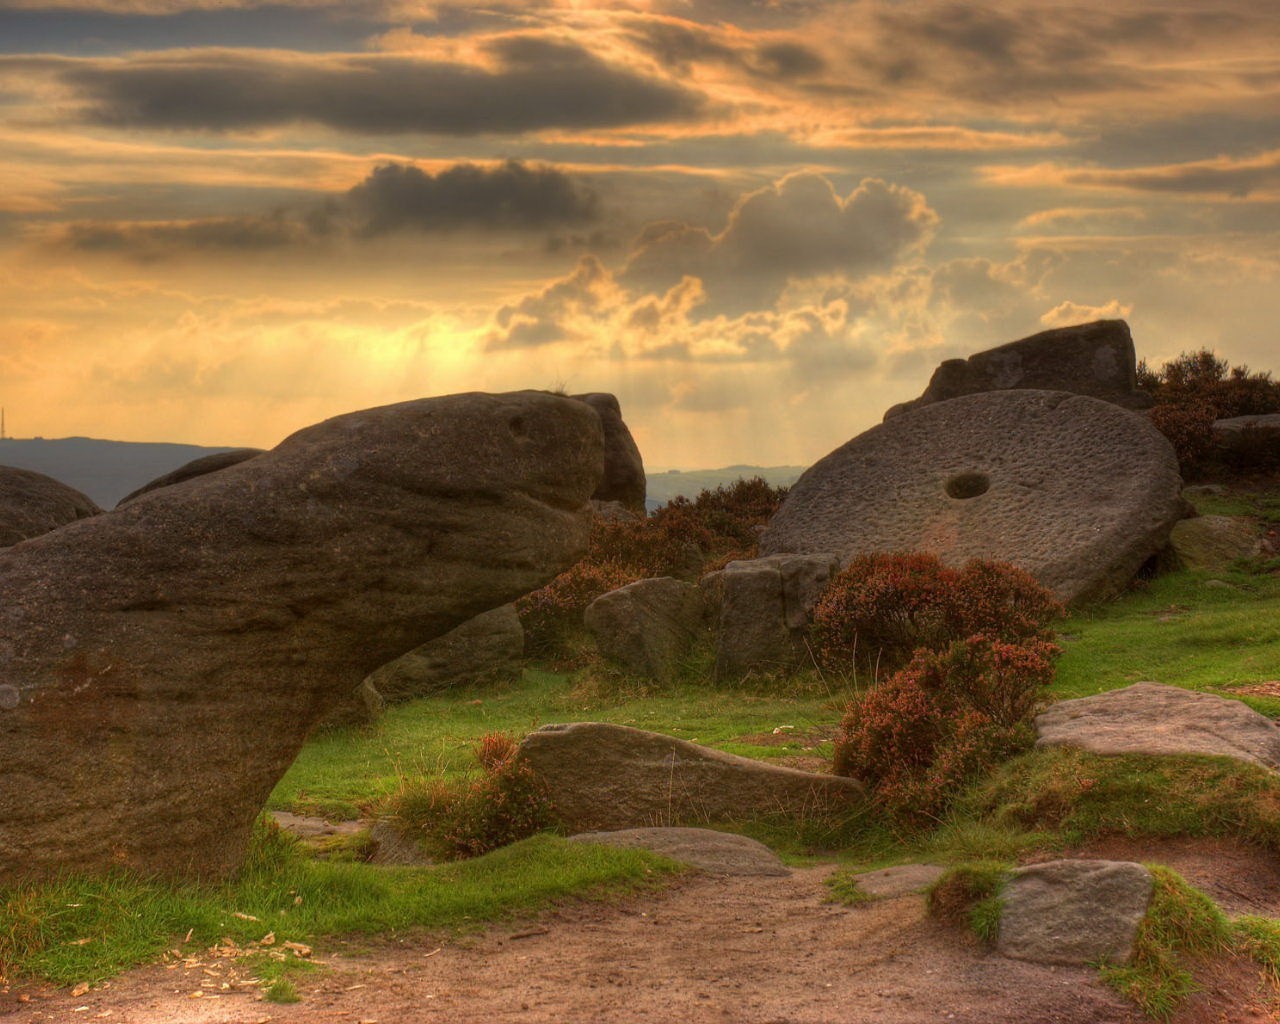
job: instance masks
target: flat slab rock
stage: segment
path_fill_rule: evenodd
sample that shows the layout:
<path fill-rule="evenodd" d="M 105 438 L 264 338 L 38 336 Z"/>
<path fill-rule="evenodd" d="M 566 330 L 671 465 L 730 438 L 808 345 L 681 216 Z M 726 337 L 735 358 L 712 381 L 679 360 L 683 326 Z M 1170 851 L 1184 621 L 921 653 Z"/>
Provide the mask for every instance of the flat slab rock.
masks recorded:
<path fill-rule="evenodd" d="M 946 869 L 938 865 L 926 864 L 906 864 L 857 874 L 853 877 L 862 892 L 875 899 L 890 899 L 924 892 L 944 874 Z"/>
<path fill-rule="evenodd" d="M 1171 444 L 1143 417 L 1097 398 L 1050 391 L 1010 390 L 970 395 L 911 410 L 863 433 L 819 461 L 800 478 L 761 536 L 761 554 L 834 552 L 844 563 L 861 554 L 913 551 L 931 552 L 950 566 L 977 558 L 1008 562 L 1028 571 L 1066 603 L 1103 598 L 1124 587 L 1148 558 L 1163 548 L 1171 530 L 1184 513 L 1178 467 Z"/>
<path fill-rule="evenodd" d="M 863 800 L 865 788 L 856 780 L 762 763 L 656 733 L 617 725 L 589 722 L 547 725 L 527 735 L 516 755 L 544 779 L 562 822 L 572 831 L 616 830 L 635 827 L 689 825 L 772 814 L 788 816 L 811 814 L 816 808 L 851 806 Z"/>
<path fill-rule="evenodd" d="M 1082 965 L 1105 960 L 1116 964 L 1129 961 L 1139 926 L 1147 911 L 1153 889 L 1151 873 L 1139 863 L 1096 860 L 1058 860 L 1016 870 L 1001 894 L 1002 908 L 996 951 L 1010 958 L 1048 964 Z"/>
<path fill-rule="evenodd" d="M 774 852 L 757 841 L 745 836 L 708 829 L 681 827 L 655 827 L 581 833 L 568 838 L 571 843 L 590 843 L 627 848 L 640 848 L 698 868 L 712 874 L 740 876 L 783 876 L 791 873 Z"/>
<path fill-rule="evenodd" d="M 1069 746 L 1100 754 L 1181 754 L 1225 756 L 1280 771 L 1280 727 L 1240 701 L 1146 681 L 1095 696 L 1058 702 L 1037 717 L 1038 747 Z"/>
<path fill-rule="evenodd" d="M 1262 551 L 1262 532 L 1256 524 L 1247 518 L 1217 515 L 1208 515 L 1183 520 L 1175 525 L 1168 541 L 1179 566 L 1191 569 L 1217 569 L 1227 567 L 1238 559 L 1255 557 Z"/>

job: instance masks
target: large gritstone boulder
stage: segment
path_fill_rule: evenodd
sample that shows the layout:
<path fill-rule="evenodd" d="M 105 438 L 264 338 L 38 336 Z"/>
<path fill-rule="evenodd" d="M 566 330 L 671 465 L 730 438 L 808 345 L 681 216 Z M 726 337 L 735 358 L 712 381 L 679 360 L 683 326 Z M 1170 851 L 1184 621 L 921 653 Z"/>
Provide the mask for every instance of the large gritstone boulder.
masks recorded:
<path fill-rule="evenodd" d="M 1280 771 L 1280 726 L 1240 701 L 1151 682 L 1144 682 L 1095 695 L 1056 703 L 1036 717 L 1037 747 L 1072 747 L 1099 754 L 1193 755 L 1224 756 Z"/>
<path fill-rule="evenodd" d="M 600 485 L 592 497 L 599 502 L 618 502 L 628 509 L 643 514 L 645 510 L 646 480 L 641 454 L 621 415 L 620 406 L 616 397 L 607 393 L 589 393 L 572 397 L 594 409 L 599 416 L 604 436 L 604 474 Z"/>
<path fill-rule="evenodd" d="M 857 780 L 761 763 L 656 733 L 616 725 L 587 722 L 544 726 L 525 737 L 516 756 L 544 779 L 561 822 L 572 831 L 610 830 L 650 826 L 695 825 L 767 815 L 803 817 L 822 809 L 853 806 L 866 792 Z"/>
<path fill-rule="evenodd" d="M 524 630 L 514 605 L 507 604 L 482 614 L 376 670 L 365 682 L 388 703 L 398 703 L 434 694 L 455 686 L 516 679 L 520 676 L 524 647 Z"/>
<path fill-rule="evenodd" d="M 1153 403 L 1149 395 L 1138 390 L 1136 380 L 1136 354 L 1128 325 L 1123 320 L 1105 320 L 1046 331 L 959 359 L 944 360 L 935 371 L 924 393 L 919 398 L 891 407 L 884 416 L 886 420 L 912 409 L 974 393 L 1014 389 L 1053 390 L 1088 395 L 1129 408 L 1147 408 Z"/>
<path fill-rule="evenodd" d="M 468 394 L 416 401 L 344 415 L 303 430 L 238 468 L 151 492 L 125 506 L 0 553 L 0 886 L 26 876 L 118 867 L 177 876 L 220 876 L 240 864 L 253 821 L 315 722 L 352 693 L 368 672 L 479 613 L 541 586 L 583 554 L 591 521 L 588 502 L 602 471 L 602 438 L 598 419 L 584 404 L 544 393 Z"/>
<path fill-rule="evenodd" d="M 117 508 L 150 491 L 166 487 L 208 474 L 226 469 L 263 454 L 263 450 L 255 448 L 240 448 L 222 452 L 218 452 L 192 460 L 182 466 L 151 481 L 122 498 L 117 504 Z"/>
<path fill-rule="evenodd" d="M 33 471 L 0 465 L 0 547 L 6 547 L 49 532 L 74 521 L 99 514 L 102 510 L 86 495 L 47 476 Z"/>
<path fill-rule="evenodd" d="M 1124 587 L 1148 558 L 1163 548 L 1173 526 L 1184 514 L 1176 456 L 1168 441 L 1143 417 L 1094 398 L 1048 391 L 996 391 L 926 406 L 872 428 L 819 461 L 799 479 L 761 537 L 761 553 L 834 552 L 845 562 L 860 554 L 902 551 L 931 552 L 951 566 L 976 558 L 1010 563 L 1031 573 L 1066 603 L 1109 596 Z"/>

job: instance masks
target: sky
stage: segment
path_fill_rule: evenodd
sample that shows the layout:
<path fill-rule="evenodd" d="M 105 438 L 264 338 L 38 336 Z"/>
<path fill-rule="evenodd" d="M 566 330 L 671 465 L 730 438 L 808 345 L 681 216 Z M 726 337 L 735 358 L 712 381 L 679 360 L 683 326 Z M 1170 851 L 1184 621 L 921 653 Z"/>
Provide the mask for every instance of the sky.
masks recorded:
<path fill-rule="evenodd" d="M 923 390 L 936 363 L 1056 326 L 1115 316 L 1129 320 L 1139 355 L 1153 364 L 1207 346 L 1235 364 L 1280 369 L 1280 6 L 1255 0 L 1010 0 L 990 4 L 926 0 L 126 0 L 0 0 L 0 395 L 10 435 L 270 446 L 300 427 L 349 410 L 438 394 L 532 388 L 615 392 L 650 469 L 811 463 Z"/>

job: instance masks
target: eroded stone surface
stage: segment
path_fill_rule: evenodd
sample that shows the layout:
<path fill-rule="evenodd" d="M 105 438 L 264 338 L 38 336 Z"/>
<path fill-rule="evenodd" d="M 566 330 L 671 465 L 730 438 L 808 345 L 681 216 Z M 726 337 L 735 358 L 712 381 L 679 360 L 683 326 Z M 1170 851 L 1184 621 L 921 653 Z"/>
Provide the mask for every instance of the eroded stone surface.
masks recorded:
<path fill-rule="evenodd" d="M 696 585 L 667 577 L 638 581 L 605 594 L 593 601 L 585 610 L 584 623 L 594 637 L 601 654 L 636 675 L 663 681 L 674 679 L 703 626 L 704 610 L 702 594 Z"/>
<path fill-rule="evenodd" d="M 1110 595 L 1127 584 L 1146 559 L 1161 549 L 1184 510 L 1176 458 L 1170 444 L 1144 417 L 1091 397 L 1044 391 L 993 391 L 922 407 L 872 428 L 813 465 L 794 486 L 761 537 L 762 554 L 833 551 L 845 562 L 860 554 L 902 551 L 930 551 L 952 566 L 977 558 L 1008 562 L 1028 571 L 1065 601 L 1076 602 Z"/>
<path fill-rule="evenodd" d="M 877 899 L 892 898 L 924 892 L 944 874 L 946 869 L 938 865 L 926 864 L 907 864 L 856 874 L 854 878 L 860 890 L 867 895 Z"/>
<path fill-rule="evenodd" d="M 520 675 L 524 645 L 524 630 L 513 604 L 506 604 L 475 617 L 443 635 L 376 670 L 365 682 L 388 703 L 397 703 L 437 693 L 455 686 L 515 679 Z"/>
<path fill-rule="evenodd" d="M 1058 702 L 1036 717 L 1037 747 L 1069 746 L 1100 754 L 1186 754 L 1224 756 L 1280 771 L 1280 727 L 1240 701 L 1151 682 L 1146 682 L 1088 697 Z"/>
<path fill-rule="evenodd" d="M 865 789 L 855 780 L 766 764 L 652 732 L 609 724 L 584 722 L 544 726 L 526 736 L 517 755 L 546 781 L 558 814 L 572 831 L 610 830 L 650 826 L 689 825 L 768 814 L 802 815 L 824 806 L 849 806 L 861 800 Z"/>
<path fill-rule="evenodd" d="M 263 450 L 255 448 L 240 448 L 215 453 L 195 459 L 174 470 L 151 481 L 127 495 L 118 502 L 116 508 L 120 507 L 151 491 L 186 481 L 201 476 L 226 469 L 263 454 Z"/>
<path fill-rule="evenodd" d="M 655 827 L 581 833 L 570 837 L 569 841 L 647 850 L 693 866 L 712 874 L 742 876 L 782 876 L 790 873 L 775 853 L 761 843 L 746 836 L 699 828 L 675 827 Z"/>
<path fill-rule="evenodd" d="M 1087 395 L 1130 408 L 1149 408 L 1152 398 L 1137 389 L 1135 349 L 1128 325 L 1122 320 L 1105 320 L 1044 331 L 961 359 L 946 360 L 936 369 L 924 393 L 919 398 L 893 407 L 884 415 L 886 420 L 915 408 L 978 392 L 1014 389 L 1044 389 Z"/>
<path fill-rule="evenodd" d="M 600 419 L 604 437 L 604 473 L 593 499 L 602 502 L 617 501 L 627 508 L 643 514 L 645 510 L 646 480 L 642 457 L 631 433 L 622 418 L 619 402 L 614 395 L 606 393 L 589 393 L 572 397 L 594 408 Z"/>
<path fill-rule="evenodd" d="M 88 496 L 43 474 L 29 470 L 0 465 L 0 548 L 11 546 L 24 540 L 44 534 L 78 520 L 94 516 L 102 511 Z"/>
<path fill-rule="evenodd" d="M 1192 569 L 1220 569 L 1239 559 L 1253 557 L 1261 551 L 1262 543 L 1261 531 L 1253 522 L 1245 518 L 1216 515 L 1208 515 L 1179 521 L 1170 533 L 1169 544 L 1179 566 Z"/>
<path fill-rule="evenodd" d="M 377 667 L 472 617 L 542 585 L 584 552 L 591 518 L 587 503 L 602 473 L 602 440 L 598 417 L 581 403 L 543 393 L 454 395 L 351 413 L 308 428 L 240 467 L 153 492 L 129 505 L 0 552 L 0 679 L 18 694 L 0 714 L 5 783 L 0 788 L 0 884 L 53 871 L 122 867 L 174 875 L 217 875 L 232 870 L 241 860 L 251 824 L 313 725 Z"/>
<path fill-rule="evenodd" d="M 1017 869 L 1003 891 L 997 950 L 1010 958 L 1049 964 L 1080 965 L 1104 961 L 1120 964 L 1129 961 L 1139 926 L 1147 910 L 1154 885 L 1149 871 L 1138 863 L 1092 860 L 1060 860 Z"/>

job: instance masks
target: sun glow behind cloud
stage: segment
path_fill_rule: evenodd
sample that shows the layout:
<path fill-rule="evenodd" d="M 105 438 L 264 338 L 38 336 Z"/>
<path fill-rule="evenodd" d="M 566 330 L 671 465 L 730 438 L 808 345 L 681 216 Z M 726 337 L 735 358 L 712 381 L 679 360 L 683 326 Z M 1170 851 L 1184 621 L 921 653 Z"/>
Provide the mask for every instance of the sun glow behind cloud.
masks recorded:
<path fill-rule="evenodd" d="M 1142 353 L 1155 361 L 1203 344 L 1258 367 L 1271 366 L 1280 292 L 1280 181 L 1275 140 L 1280 122 L 1280 18 L 1257 4 L 1182 5 L 904 2 L 733 4 L 718 2 L 273 3 L 137 0 L 129 6 L 81 1 L 12 0 L 0 6 L 0 37 L 33 41 L 0 54 L 0 398 L 18 432 L 267 445 L 310 421 L 348 409 L 447 391 L 534 387 L 616 391 L 650 462 L 665 465 L 809 462 L 920 390 L 936 362 L 1077 318 L 1127 316 Z"/>

